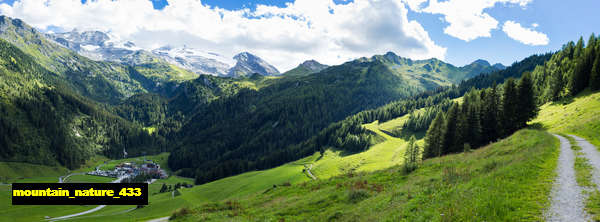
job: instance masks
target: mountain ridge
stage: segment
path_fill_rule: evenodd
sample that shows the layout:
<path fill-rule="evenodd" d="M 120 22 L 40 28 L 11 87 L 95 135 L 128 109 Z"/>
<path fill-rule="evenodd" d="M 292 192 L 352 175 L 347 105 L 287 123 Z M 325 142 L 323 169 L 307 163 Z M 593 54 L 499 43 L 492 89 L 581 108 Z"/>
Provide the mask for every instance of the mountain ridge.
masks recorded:
<path fill-rule="evenodd" d="M 259 57 L 248 52 L 242 52 L 232 57 L 237 61 L 235 66 L 231 68 L 228 72 L 227 76 L 234 77 L 247 76 L 251 74 L 256 73 L 266 76 L 273 76 L 281 74 L 276 68 L 268 63 L 264 60 Z"/>
<path fill-rule="evenodd" d="M 293 75 L 299 76 L 300 75 L 306 75 L 316 73 L 321 71 L 326 68 L 331 67 L 330 66 L 322 64 L 317 61 L 313 59 L 309 60 L 307 60 L 303 62 L 296 67 L 283 73 L 282 75 L 286 76 Z"/>

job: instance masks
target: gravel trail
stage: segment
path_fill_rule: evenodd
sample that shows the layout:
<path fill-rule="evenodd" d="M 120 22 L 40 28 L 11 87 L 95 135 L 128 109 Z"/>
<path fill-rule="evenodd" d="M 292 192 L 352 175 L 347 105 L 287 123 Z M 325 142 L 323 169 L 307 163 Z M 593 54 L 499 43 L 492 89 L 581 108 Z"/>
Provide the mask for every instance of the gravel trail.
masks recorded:
<path fill-rule="evenodd" d="M 597 148 L 584 139 L 580 137 L 572 135 L 568 135 L 575 139 L 578 145 L 582 148 L 581 151 L 585 156 L 588 160 L 588 163 L 595 169 L 593 170 L 592 171 L 592 180 L 596 185 L 596 186 L 600 188 L 600 152 L 596 149 Z"/>
<path fill-rule="evenodd" d="M 582 192 L 582 188 L 576 182 L 574 166 L 575 156 L 574 152 L 571 148 L 569 141 L 560 135 L 552 134 L 560 140 L 560 153 L 558 161 L 558 165 L 556 170 L 557 174 L 551 193 L 551 205 L 546 214 L 547 221 L 591 221 L 590 217 L 584 209 L 584 196 Z"/>

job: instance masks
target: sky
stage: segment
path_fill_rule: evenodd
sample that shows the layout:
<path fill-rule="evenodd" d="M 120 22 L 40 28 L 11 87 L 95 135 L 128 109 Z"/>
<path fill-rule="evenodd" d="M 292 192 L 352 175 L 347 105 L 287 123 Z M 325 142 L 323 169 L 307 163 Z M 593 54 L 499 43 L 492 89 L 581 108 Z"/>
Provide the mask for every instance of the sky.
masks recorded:
<path fill-rule="evenodd" d="M 62 32 L 74 30 L 98 30 L 108 32 L 121 39 L 135 42 L 139 47 L 151 49 L 166 45 L 191 47 L 231 57 L 240 52 L 247 51 L 257 55 L 283 71 L 289 70 L 305 60 L 314 59 L 324 64 L 335 65 L 361 57 L 366 57 L 391 51 L 401 56 L 413 59 L 426 59 L 434 57 L 458 66 L 466 65 L 477 59 L 509 65 L 530 55 L 555 51 L 569 41 L 575 41 L 582 35 L 586 41 L 591 33 L 600 33 L 600 1 L 595 0 L 400 0 L 165 0 L 0 0 L 0 14 L 20 19 L 44 32 Z"/>

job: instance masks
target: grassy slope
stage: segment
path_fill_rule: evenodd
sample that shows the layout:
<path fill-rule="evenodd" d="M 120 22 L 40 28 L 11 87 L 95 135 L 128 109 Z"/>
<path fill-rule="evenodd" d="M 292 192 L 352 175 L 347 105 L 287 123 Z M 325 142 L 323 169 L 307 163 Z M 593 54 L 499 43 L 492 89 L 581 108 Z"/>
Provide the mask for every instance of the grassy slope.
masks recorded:
<path fill-rule="evenodd" d="M 565 101 L 546 104 L 541 107 L 541 110 L 538 116 L 532 123 L 539 123 L 546 129 L 551 132 L 570 134 L 573 134 L 584 138 L 597 147 L 600 147 L 600 92 L 592 93 L 588 91 L 585 91 L 573 99 Z"/>
<path fill-rule="evenodd" d="M 110 177 L 106 177 L 90 175 L 72 175 L 65 180 L 66 183 L 108 183 L 114 180 L 116 179 Z"/>
<path fill-rule="evenodd" d="M 33 180 L 40 180 L 45 181 L 44 177 L 45 178 L 54 178 L 50 181 L 57 182 L 59 176 L 67 174 L 68 170 L 63 167 L 57 167 L 25 163 L 9 162 L 0 162 L 0 182 L 8 183 L 17 182 L 21 182 L 28 179 Z"/>
<path fill-rule="evenodd" d="M 357 154 L 345 155 L 342 152 L 329 150 L 324 153 L 324 157 L 320 160 L 314 162 L 312 172 L 317 178 L 324 179 L 342 174 L 366 171 L 366 172 L 384 169 L 402 163 L 403 159 L 404 149 L 406 145 L 406 141 L 402 139 L 393 137 L 381 131 L 379 123 L 377 121 L 372 123 L 363 125 L 368 129 L 386 140 L 371 147 L 366 151 Z M 399 122 L 397 123 L 401 124 L 404 122 Z"/>
<path fill-rule="evenodd" d="M 66 168 L 59 166 L 49 166 L 16 162 L 0 162 L 0 182 L 5 183 L 34 182 L 58 182 L 58 177 L 66 175 L 70 173 L 76 173 L 92 171 L 95 167 L 107 159 L 105 156 L 96 155 L 89 160 L 79 169 L 70 171 Z"/>
<path fill-rule="evenodd" d="M 250 172 L 226 178 L 191 188 L 181 190 L 182 195 L 171 199 L 171 194 L 154 194 L 161 186 L 172 178 L 157 181 L 149 187 L 150 192 L 149 203 L 147 207 L 129 212 L 125 212 L 133 206 L 109 206 L 97 212 L 77 219 L 82 221 L 125 220 L 136 219 L 134 220 L 150 219 L 167 216 L 177 209 L 183 207 L 193 207 L 205 203 L 235 198 L 240 198 L 257 196 L 273 187 L 273 185 L 281 185 L 285 183 L 298 184 L 312 180 L 301 171 L 307 166 L 312 164 L 312 173 L 320 179 L 325 179 L 342 174 L 348 173 L 350 169 L 356 172 L 367 172 L 384 169 L 401 163 L 402 152 L 406 142 L 404 140 L 392 137 L 380 131 L 378 122 L 364 125 L 387 140 L 374 146 L 365 152 L 349 155 L 342 154 L 338 151 L 327 150 L 322 158 L 318 153 L 300 160 L 267 170 Z M 100 168 L 107 168 L 126 161 L 137 161 L 138 157 L 128 159 L 110 161 Z M 162 154 L 157 156 L 147 157 L 155 159 L 168 154 Z M 187 179 L 188 184 L 192 181 Z"/>
<path fill-rule="evenodd" d="M 541 219 L 542 211 L 548 203 L 547 196 L 551 188 L 554 171 L 558 155 L 558 141 L 547 133 L 535 130 L 522 130 L 509 138 L 473 152 L 446 156 L 425 161 L 421 167 L 409 175 L 404 174 L 401 167 L 394 167 L 372 173 L 361 173 L 352 177 L 344 176 L 310 182 L 279 188 L 267 193 L 232 201 L 207 204 L 192 210 L 192 214 L 182 219 L 191 221 L 202 220 L 278 220 L 283 219 L 292 221 L 307 219 L 321 221 L 332 219 L 359 221 L 385 220 L 394 221 L 473 221 L 513 221 L 517 220 L 534 221 Z"/>

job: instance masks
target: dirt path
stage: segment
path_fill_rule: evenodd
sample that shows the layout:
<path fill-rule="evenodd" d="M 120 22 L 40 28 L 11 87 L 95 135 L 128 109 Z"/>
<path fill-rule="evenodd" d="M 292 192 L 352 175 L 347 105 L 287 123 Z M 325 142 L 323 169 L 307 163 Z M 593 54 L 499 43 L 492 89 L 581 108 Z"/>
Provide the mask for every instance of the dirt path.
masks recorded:
<path fill-rule="evenodd" d="M 568 135 L 574 138 L 577 143 L 577 145 L 581 147 L 581 152 L 584 153 L 585 157 L 588 159 L 588 163 L 595 169 L 593 170 L 592 171 L 592 181 L 597 185 L 595 186 L 600 187 L 600 151 L 593 145 L 584 139 L 577 136 L 572 135 Z"/>
<path fill-rule="evenodd" d="M 317 180 L 317 179 L 312 173 L 310 170 L 312 169 L 313 165 L 311 164 L 307 167 L 305 164 L 305 169 L 307 172 L 308 176 L 312 178 L 313 180 Z"/>
<path fill-rule="evenodd" d="M 551 193 L 551 205 L 546 214 L 547 221 L 591 221 L 590 217 L 584 209 L 584 198 L 581 187 L 577 185 L 575 174 L 574 164 L 575 160 L 575 155 L 568 140 L 561 136 L 553 134 L 560 140 L 560 153 L 558 161 L 558 165 L 556 170 L 557 174 Z"/>
<path fill-rule="evenodd" d="M 59 178 L 59 182 L 57 183 L 64 183 L 64 180 L 65 182 L 67 178 L 74 175 L 83 175 L 86 173 L 73 173 L 69 174 L 65 176 L 60 176 Z"/>
<path fill-rule="evenodd" d="M 147 222 L 165 222 L 169 221 L 170 216 L 166 216 L 168 217 L 163 217 L 150 220 L 145 221 Z"/>

